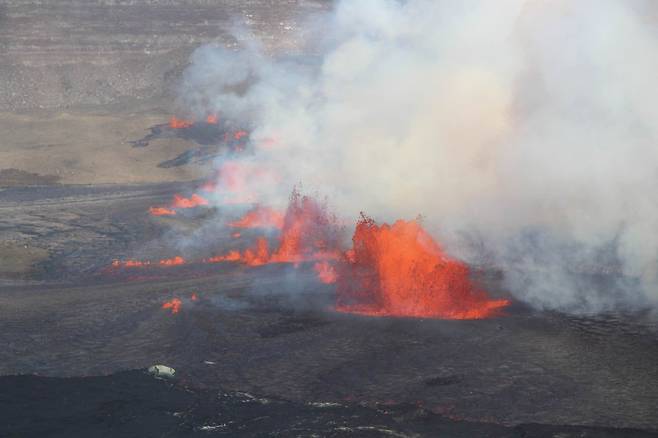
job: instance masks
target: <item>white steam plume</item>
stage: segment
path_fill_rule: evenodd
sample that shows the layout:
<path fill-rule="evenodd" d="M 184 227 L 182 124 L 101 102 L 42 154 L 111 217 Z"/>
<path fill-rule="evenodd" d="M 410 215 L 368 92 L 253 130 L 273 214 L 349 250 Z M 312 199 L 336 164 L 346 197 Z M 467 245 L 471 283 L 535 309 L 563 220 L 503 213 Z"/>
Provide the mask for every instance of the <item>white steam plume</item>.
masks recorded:
<path fill-rule="evenodd" d="M 312 23 L 318 35 L 313 56 L 279 59 L 265 55 L 256 42 L 248 41 L 240 52 L 206 45 L 195 52 L 184 76 L 181 97 L 188 106 L 201 113 L 212 111 L 250 124 L 255 154 L 244 159 L 277 172 L 277 184 L 263 184 L 256 176 L 248 182 L 250 191 L 277 204 L 285 201 L 292 186 L 298 182 L 329 197 L 331 205 L 345 218 L 356 218 L 361 210 L 382 222 L 424 215 L 426 225 L 451 253 L 477 263 L 487 253 L 488 261 L 504 269 L 507 285 L 517 297 L 537 307 L 577 312 L 593 312 L 648 305 L 658 300 L 656 274 L 658 251 L 658 8 L 651 1 L 593 0 L 464 0 L 353 0 L 338 2 L 333 12 Z M 582 272 L 602 264 L 623 271 L 614 284 L 600 285 Z"/>

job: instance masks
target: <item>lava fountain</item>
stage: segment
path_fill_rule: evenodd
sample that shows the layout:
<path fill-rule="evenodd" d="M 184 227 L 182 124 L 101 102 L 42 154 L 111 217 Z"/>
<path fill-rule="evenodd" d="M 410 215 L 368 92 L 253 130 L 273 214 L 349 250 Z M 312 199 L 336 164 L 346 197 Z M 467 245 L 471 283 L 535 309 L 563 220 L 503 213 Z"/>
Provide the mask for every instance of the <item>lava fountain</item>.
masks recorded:
<path fill-rule="evenodd" d="M 510 303 L 506 300 L 492 300 L 471 281 L 468 267 L 463 263 L 447 256 L 439 246 L 417 221 L 397 221 L 391 226 L 385 224 L 379 226 L 371 219 L 364 216 L 357 224 L 353 238 L 353 249 L 347 253 L 345 262 L 337 265 L 337 302 L 336 307 L 337 311 L 376 316 L 389 316 L 457 319 L 481 319 L 499 314 L 502 308 Z"/>

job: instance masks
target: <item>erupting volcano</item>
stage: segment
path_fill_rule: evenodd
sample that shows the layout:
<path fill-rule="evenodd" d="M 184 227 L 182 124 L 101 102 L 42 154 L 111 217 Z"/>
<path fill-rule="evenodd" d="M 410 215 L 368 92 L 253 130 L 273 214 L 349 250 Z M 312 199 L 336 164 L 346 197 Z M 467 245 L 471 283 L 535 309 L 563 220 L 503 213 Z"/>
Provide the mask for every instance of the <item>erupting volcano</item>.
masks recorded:
<path fill-rule="evenodd" d="M 272 226 L 281 230 L 277 249 L 271 254 L 266 237 L 259 237 L 255 245 L 241 252 L 234 250 L 226 254 L 207 259 L 209 262 L 240 261 L 251 266 L 255 266 L 271 263 L 290 263 L 297 264 L 308 261 L 334 259 L 340 258 L 338 239 L 339 236 L 334 217 L 328 214 L 326 205 L 320 203 L 311 197 L 302 196 L 295 189 L 291 196 L 289 205 L 284 216 L 269 208 L 257 207 L 249 212 L 241 219 L 229 224 L 234 227 L 257 228 Z"/>
<path fill-rule="evenodd" d="M 357 223 L 352 240 L 353 248 L 346 251 L 341 245 L 341 229 L 336 225 L 337 219 L 329 213 L 326 205 L 294 189 L 284 216 L 272 208 L 256 205 L 238 220 L 227 223 L 231 228 L 272 228 L 280 230 L 276 248 L 272 251 L 266 236 L 258 237 L 252 245 L 243 250 L 234 249 L 224 254 L 201 260 L 202 263 L 238 262 L 252 267 L 275 263 L 291 263 L 296 266 L 313 261 L 313 268 L 319 281 L 326 284 L 336 284 L 336 311 L 376 316 L 460 319 L 478 319 L 497 315 L 510 303 L 506 300 L 493 300 L 470 279 L 468 267 L 463 262 L 450 258 L 423 228 L 418 221 L 398 221 L 391 225 L 378 225 L 371 219 L 365 216 Z M 186 208 L 208 202 L 194 194 L 189 200 L 176 195 L 173 207 Z M 124 262 L 114 261 L 113 267 L 136 267 L 151 266 L 150 262 L 129 260 Z M 188 263 L 181 256 L 157 261 L 156 266 L 173 266 Z"/>
<path fill-rule="evenodd" d="M 445 255 L 437 243 L 423 229 L 417 221 L 397 221 L 391 226 L 385 224 L 379 226 L 371 219 L 364 216 L 358 223 L 353 238 L 353 248 L 347 255 L 347 262 L 339 265 L 337 280 L 337 311 L 379 316 L 396 316 L 456 319 L 478 319 L 494 315 L 503 307 L 509 304 L 507 300 L 490 300 L 484 292 L 479 290 L 469 278 L 469 272 L 466 265 Z"/>

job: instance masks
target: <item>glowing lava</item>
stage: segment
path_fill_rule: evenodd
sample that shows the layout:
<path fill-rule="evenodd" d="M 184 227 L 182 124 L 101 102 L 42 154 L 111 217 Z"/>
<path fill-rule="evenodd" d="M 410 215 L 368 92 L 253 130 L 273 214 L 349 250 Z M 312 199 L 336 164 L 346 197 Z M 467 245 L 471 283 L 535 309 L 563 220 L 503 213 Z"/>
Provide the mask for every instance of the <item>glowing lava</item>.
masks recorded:
<path fill-rule="evenodd" d="M 347 312 L 378 316 L 421 317 L 455 319 L 478 319 L 493 316 L 510 302 L 506 300 L 490 300 L 485 292 L 478 290 L 469 277 L 468 267 L 462 262 L 449 258 L 416 221 L 397 221 L 392 226 L 386 225 L 379 226 L 371 219 L 365 217 L 357 223 L 353 239 L 353 250 L 347 258 L 347 262 L 338 266 L 336 310 Z"/>
<path fill-rule="evenodd" d="M 242 260 L 242 256 L 240 252 L 236 250 L 233 250 L 224 255 L 220 255 L 209 258 L 204 260 L 205 263 L 211 263 L 232 262 L 236 262 Z"/>
<path fill-rule="evenodd" d="M 176 211 L 175 210 L 164 207 L 150 207 L 149 209 L 149 213 L 154 216 L 167 216 L 176 215 Z"/>
<path fill-rule="evenodd" d="M 177 314 L 180 310 L 182 305 L 182 301 L 178 298 L 174 298 L 164 303 L 163 302 L 162 308 L 165 309 L 170 309 L 172 314 Z"/>
<path fill-rule="evenodd" d="M 124 260 L 126 261 L 114 260 L 112 262 L 112 267 L 117 268 L 134 268 L 152 266 L 161 266 L 165 267 L 182 265 L 187 263 L 183 257 L 179 256 L 175 256 L 175 257 L 167 259 L 163 259 L 156 262 L 136 260 Z"/>
<path fill-rule="evenodd" d="M 245 214 L 243 217 L 238 220 L 229 223 L 229 227 L 240 228 L 273 228 L 282 229 L 284 222 L 284 215 L 281 213 L 271 208 L 267 207 L 256 206 Z"/>
<path fill-rule="evenodd" d="M 208 200 L 197 194 L 192 194 L 191 198 L 186 198 L 176 193 L 169 207 L 149 207 L 149 213 L 154 216 L 167 216 L 176 215 L 176 209 L 188 209 L 200 206 L 205 206 L 209 204 Z"/>
<path fill-rule="evenodd" d="M 339 234 L 336 225 L 336 219 L 328 213 L 326 205 L 321 203 L 310 197 L 301 195 L 295 189 L 291 196 L 289 205 L 286 212 L 278 249 L 272 256 L 271 262 L 282 262 L 297 263 L 305 261 L 333 259 L 340 257 L 339 246 Z"/>
<path fill-rule="evenodd" d="M 234 250 L 226 254 L 207 259 L 211 262 L 232 261 L 239 261 L 250 266 L 257 266 L 270 263 L 292 263 L 297 264 L 308 261 L 337 259 L 341 256 L 338 247 L 338 231 L 335 225 L 335 218 L 329 215 L 325 205 L 318 202 L 312 198 L 300 195 L 297 191 L 293 191 L 290 202 L 282 221 L 281 233 L 276 251 L 270 253 L 267 240 L 263 237 L 258 238 L 254 246 L 241 252 Z"/>
<path fill-rule="evenodd" d="M 329 262 L 325 261 L 316 262 L 313 267 L 318 279 L 323 283 L 327 284 L 331 284 L 335 283 L 337 279 L 337 275 L 334 267 Z"/>
<path fill-rule="evenodd" d="M 194 208 L 198 206 L 205 206 L 210 203 L 204 198 L 197 194 L 193 194 L 190 198 L 186 198 L 176 194 L 172 202 L 171 207 L 177 209 L 185 209 Z"/>
<path fill-rule="evenodd" d="M 189 120 L 179 119 L 174 116 L 173 115 L 170 119 L 169 124 L 170 128 L 175 129 L 183 129 L 191 127 L 194 123 L 193 122 Z"/>
<path fill-rule="evenodd" d="M 177 256 L 169 259 L 164 259 L 159 261 L 158 264 L 162 266 L 173 266 L 182 265 L 186 263 L 185 259 L 181 256 Z"/>
<path fill-rule="evenodd" d="M 123 261 L 117 260 L 113 260 L 112 263 L 112 267 L 117 268 L 122 267 L 126 268 L 139 267 L 148 266 L 152 263 L 149 261 L 129 260 Z"/>

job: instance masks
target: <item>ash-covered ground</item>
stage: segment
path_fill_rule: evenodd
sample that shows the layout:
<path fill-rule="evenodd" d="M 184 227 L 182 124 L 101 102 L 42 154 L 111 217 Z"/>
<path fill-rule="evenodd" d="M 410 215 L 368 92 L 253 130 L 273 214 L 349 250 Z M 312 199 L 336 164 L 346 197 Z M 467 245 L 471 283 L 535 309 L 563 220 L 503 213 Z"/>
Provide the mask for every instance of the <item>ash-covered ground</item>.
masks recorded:
<path fill-rule="evenodd" d="M 516 302 L 499 318 L 469 321 L 363 317 L 333 312 L 334 288 L 316 282 L 309 267 L 273 265 L 250 269 L 237 264 L 193 264 L 164 268 L 112 269 L 113 259 L 171 257 L 177 253 L 169 237 L 172 232 L 190 233 L 221 212 L 205 207 L 172 218 L 150 216 L 147 207 L 166 203 L 175 194 L 193 190 L 212 171 L 207 158 L 228 148 L 222 132 L 167 131 L 176 82 L 192 49 L 203 42 L 235 43 L 221 29 L 238 18 L 275 52 L 293 52 L 299 43 L 287 35 L 301 17 L 332 6 L 327 1 L 267 2 L 179 2 L 47 2 L 9 1 L 0 6 L 0 128 L 3 134 L 0 152 L 0 431 L 0 436 L 185 436 L 193 434 L 319 436 L 655 436 L 658 423 L 658 329 L 650 314 L 579 316 L 533 311 Z M 174 382 L 156 380 L 139 370 L 157 363 L 173 366 L 179 374 Z M 208 254 L 235 243 L 226 233 L 207 236 Z M 481 279 L 492 294 L 507 297 L 495 274 L 484 272 Z M 183 303 L 177 315 L 162 307 L 163 302 L 178 297 Z"/>
<path fill-rule="evenodd" d="M 658 355 L 656 325 L 647 315 L 576 317 L 532 311 L 516 303 L 502 317 L 469 321 L 361 317 L 333 312 L 333 287 L 319 284 L 309 269 L 270 265 L 252 269 L 233 263 L 126 269 L 111 268 L 111 259 L 152 251 L 150 256 L 168 257 L 166 245 L 154 246 L 171 226 L 194 226 L 199 216 L 220 213 L 200 210 L 186 218 L 164 219 L 148 215 L 144 206 L 158 203 L 182 185 L 161 184 L 128 186 L 49 186 L 5 189 L 0 195 L 4 231 L 29 248 L 36 244 L 49 255 L 34 263 L 31 272 L 5 274 L 0 301 L 2 316 L 0 371 L 2 375 L 30 374 L 64 377 L 106 375 L 163 362 L 178 370 L 180 382 L 195 391 L 239 391 L 291 401 L 286 409 L 310 403 L 344 403 L 348 406 L 415 405 L 444 419 L 511 426 L 524 423 L 656 429 Z M 183 301 L 177 315 L 160 306 L 175 296 Z M 496 275 L 483 279 L 495 295 Z M 66 385 L 66 380 L 45 380 L 41 384 Z M 32 393 L 25 407 L 38 402 L 40 395 Z M 72 392 L 76 386 L 85 381 L 71 380 Z"/>

